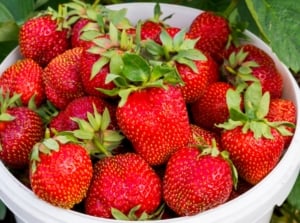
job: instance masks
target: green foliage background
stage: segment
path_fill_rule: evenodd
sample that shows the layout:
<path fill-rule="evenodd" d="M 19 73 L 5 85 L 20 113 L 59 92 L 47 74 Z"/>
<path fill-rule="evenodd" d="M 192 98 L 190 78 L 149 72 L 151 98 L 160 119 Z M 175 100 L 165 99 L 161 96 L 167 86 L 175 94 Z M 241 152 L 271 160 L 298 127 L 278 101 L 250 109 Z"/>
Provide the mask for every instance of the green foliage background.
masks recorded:
<path fill-rule="evenodd" d="M 224 11 L 230 3 L 236 3 L 234 13 L 235 17 L 242 21 L 246 22 L 247 28 L 249 30 L 264 40 L 268 44 L 287 67 L 292 71 L 295 76 L 300 73 L 300 36 L 298 33 L 300 29 L 300 4 L 296 4 L 294 0 L 202 0 L 166 0 L 157 2 L 166 3 L 178 4 L 205 10 L 220 12 Z M 36 14 L 38 11 L 43 10 L 50 6 L 56 9 L 59 3 L 68 2 L 68 0 L 0 0 L 0 62 L 4 59 L 13 48 L 17 46 L 18 42 L 18 34 L 19 28 L 25 20 Z M 276 208 L 272 219 L 272 223 L 296 222 L 300 222 L 300 176 L 295 185 L 293 190 L 282 207 Z M 117 0 L 104 0 L 99 3 L 106 4 L 111 4 L 127 2 L 155 2 L 157 1 Z M 1 212 L 3 209 L 0 202 L 0 219 L 5 212 Z M 92 3 L 95 1 L 86 0 L 86 2 Z"/>

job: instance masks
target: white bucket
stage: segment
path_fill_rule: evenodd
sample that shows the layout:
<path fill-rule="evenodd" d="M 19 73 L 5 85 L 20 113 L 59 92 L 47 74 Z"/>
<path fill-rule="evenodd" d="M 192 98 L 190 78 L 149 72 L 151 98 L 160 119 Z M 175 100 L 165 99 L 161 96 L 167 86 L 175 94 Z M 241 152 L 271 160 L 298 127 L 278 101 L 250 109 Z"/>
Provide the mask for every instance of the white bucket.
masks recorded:
<path fill-rule="evenodd" d="M 300 164 L 300 137 L 299 129 L 300 123 L 300 116 L 299 112 L 300 104 L 300 98 L 298 86 L 293 76 L 289 71 L 263 42 L 251 33 L 247 32 L 255 44 L 270 54 L 273 58 L 283 76 L 284 82 L 284 97 L 293 100 L 297 108 L 297 127 L 295 131 L 295 135 L 286 153 L 273 171 L 258 184 L 245 193 L 234 199 L 222 205 L 191 217 L 183 217 L 158 221 L 162 223 L 178 222 L 181 223 L 193 223 L 197 222 L 210 223 L 269 223 L 274 206 L 282 204 L 290 192 L 298 175 Z M 53 206 L 41 200 L 34 195 L 32 191 L 27 188 L 22 184 L 8 171 L 4 165 L 0 162 L 0 177 L 1 181 L 0 188 L 0 198 L 16 216 L 18 223 L 100 223 L 115 223 L 128 222 L 99 218 L 90 216 L 74 211 L 61 209 Z M 164 16 L 174 13 L 172 19 L 168 20 L 171 25 L 186 27 L 199 12 L 199 10 L 176 5 L 161 4 L 162 11 L 164 12 Z M 146 18 L 153 15 L 153 11 L 154 3 L 129 3 L 111 6 L 115 9 L 128 8 L 128 18 L 134 22 L 138 19 Z M 17 48 L 8 55 L 0 66 L 0 74 L 20 56 Z M 154 221 L 142 221 L 150 223 Z"/>

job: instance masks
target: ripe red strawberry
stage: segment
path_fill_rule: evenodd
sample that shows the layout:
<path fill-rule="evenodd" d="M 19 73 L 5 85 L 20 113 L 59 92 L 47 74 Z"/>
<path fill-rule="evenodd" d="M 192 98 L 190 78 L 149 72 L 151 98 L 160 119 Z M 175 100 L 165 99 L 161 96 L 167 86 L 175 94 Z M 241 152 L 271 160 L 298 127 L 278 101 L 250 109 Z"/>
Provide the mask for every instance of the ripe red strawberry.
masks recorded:
<path fill-rule="evenodd" d="M 94 66 L 101 58 L 101 56 L 96 54 L 91 53 L 85 50 L 81 58 L 80 63 L 80 71 L 81 79 L 83 84 L 84 90 L 86 94 L 95 96 L 103 98 L 107 98 L 109 97 L 101 92 L 102 91 L 96 90 L 99 88 L 111 90 L 115 87 L 114 83 L 105 83 L 106 78 L 109 72 L 110 72 L 109 65 L 107 64 L 102 67 L 99 71 L 94 73 L 93 75 L 93 70 Z"/>
<path fill-rule="evenodd" d="M 187 111 L 180 89 L 170 86 L 169 85 L 167 90 L 160 88 L 149 88 L 131 93 L 123 106 L 117 108 L 117 120 L 120 128 L 124 134 L 132 143 L 135 149 L 146 161 L 152 165 L 159 165 L 165 163 L 173 152 L 187 143 L 190 133 Z"/>
<path fill-rule="evenodd" d="M 207 56 L 205 60 L 198 60 L 194 61 L 198 71 L 198 73 L 196 73 L 188 66 L 184 64 L 181 64 L 177 63 L 176 66 L 179 73 L 184 83 L 184 85 L 181 89 L 186 102 L 187 103 L 192 103 L 199 99 L 204 93 L 205 90 L 207 86 L 211 83 L 216 82 L 219 78 L 219 72 L 217 63 L 215 62 L 211 56 Z"/>
<path fill-rule="evenodd" d="M 52 15 L 46 14 L 41 16 L 29 19 L 21 26 L 19 34 L 19 44 L 21 53 L 24 57 L 33 59 L 37 62 L 43 67 L 47 65 L 53 58 L 67 50 L 69 48 L 68 29 L 59 29 L 59 23 L 62 23 L 57 19 L 53 19 Z"/>
<path fill-rule="evenodd" d="M 156 210 L 160 204 L 162 196 L 162 188 L 160 179 L 154 171 L 144 159 L 137 154 L 133 153 L 127 153 L 108 157 L 102 159 L 97 162 L 94 169 L 94 176 L 90 186 L 90 188 L 85 201 L 85 211 L 87 214 L 106 218 L 112 218 L 112 208 L 117 209 L 126 215 L 134 208 L 140 205 L 136 213 L 139 217 L 143 212 L 150 214 Z"/>
<path fill-rule="evenodd" d="M 191 104 L 191 115 L 194 123 L 199 126 L 212 131 L 220 131 L 215 126 L 216 124 L 225 122 L 228 119 L 229 115 L 228 107 L 226 101 L 226 96 L 227 90 L 233 88 L 229 83 L 219 81 L 211 84 L 207 87 L 201 98 Z"/>
<path fill-rule="evenodd" d="M 219 56 L 225 48 L 230 34 L 230 30 L 229 25 L 227 19 L 216 14 L 212 12 L 207 11 L 201 13 L 195 18 L 191 24 L 187 35 L 191 38 L 199 38 L 199 39 L 195 47 L 203 52 L 211 54 L 215 58 Z"/>
<path fill-rule="evenodd" d="M 1 111 L 0 128 L 0 141 L 1 143 L 0 158 L 8 167 L 15 168 L 23 168 L 28 166 L 29 162 L 29 155 L 34 144 L 38 142 L 43 138 L 44 134 L 44 129 L 42 121 L 39 115 L 35 112 L 26 107 L 19 107 L 5 108 L 3 102 L 3 96 L 1 91 L 1 109 L 4 109 Z"/>
<path fill-rule="evenodd" d="M 74 99 L 85 95 L 82 84 L 79 71 L 79 63 L 83 52 L 83 48 L 72 48 L 59 55 L 52 60 L 47 66 L 44 70 L 43 74 L 43 78 L 45 85 L 46 96 L 49 101 L 55 106 L 60 109 L 65 108 L 68 103 Z"/>
<path fill-rule="evenodd" d="M 228 101 L 228 105 L 230 112 L 230 117 L 227 122 L 218 126 L 224 128 L 221 135 L 221 140 L 222 148 L 228 151 L 230 154 L 232 161 L 238 170 L 239 176 L 249 183 L 254 185 L 261 181 L 275 166 L 279 160 L 284 150 L 284 139 L 283 137 L 286 133 L 284 123 L 274 124 L 276 123 L 271 123 L 265 118 L 269 110 L 270 94 L 267 92 L 262 95 L 262 88 L 259 82 L 254 82 L 243 92 L 244 110 L 241 110 L 240 105 L 242 99 L 238 91 L 229 90 L 227 94 Z"/>
<path fill-rule="evenodd" d="M 115 107 L 109 103 L 100 98 L 93 96 L 82 96 L 84 97 L 77 98 L 72 101 L 68 104 L 64 110 L 60 111 L 58 115 L 53 119 L 51 120 L 50 124 L 50 128 L 54 128 L 57 131 L 70 131 L 78 129 L 78 124 L 71 118 L 78 118 L 86 120 L 88 119 L 87 115 L 89 112 L 92 113 L 94 112 L 94 105 L 100 114 L 103 113 L 104 109 L 106 108 L 109 110 L 111 119 L 110 128 L 113 129 L 117 129 L 117 123 L 115 115 Z"/>
<path fill-rule="evenodd" d="M 91 181 L 93 169 L 90 157 L 85 148 L 77 144 L 69 142 L 63 144 L 53 139 L 49 138 L 41 143 L 36 144 L 31 155 L 30 178 L 31 187 L 35 195 L 44 200 L 56 206 L 69 209 L 83 200 L 85 197 Z"/>
<path fill-rule="evenodd" d="M 82 29 L 90 22 L 90 20 L 86 18 L 80 18 L 77 22 L 73 24 L 71 32 L 71 38 L 70 36 L 71 42 L 71 47 L 73 48 L 78 47 L 82 47 L 87 49 L 88 48 L 90 44 L 89 41 L 84 41 L 86 40 L 81 39 L 81 35 L 83 31 Z"/>
<path fill-rule="evenodd" d="M 33 60 L 29 58 L 24 58 L 26 59 L 21 59 L 17 61 L 4 71 L 0 78 L 0 85 L 2 89 L 7 90 L 12 94 L 16 93 L 21 95 L 21 101 L 23 105 L 28 105 L 30 100 L 34 95 L 34 101 L 37 106 L 41 105 L 45 98 L 45 93 L 43 81 L 42 76 L 43 70 L 41 66 Z"/>
<path fill-rule="evenodd" d="M 295 125 L 296 123 L 296 108 L 294 103 L 290 100 L 282 98 L 271 99 L 268 115 L 267 113 L 266 118 L 267 119 L 272 122 L 281 121 L 286 122 L 290 122 L 290 123 Z M 286 149 L 292 139 L 292 135 L 288 136 L 284 136 L 285 143 L 285 147 Z M 294 127 L 285 127 L 292 133 L 294 133 L 295 129 Z"/>
<path fill-rule="evenodd" d="M 213 139 L 215 142 L 218 149 L 219 147 L 219 150 L 222 150 L 220 144 L 221 146 L 220 140 L 220 136 L 214 132 L 210 131 L 193 124 L 190 124 L 191 132 L 189 143 L 190 146 L 195 146 L 195 145 L 204 147 L 205 146 L 212 146 Z"/>
<path fill-rule="evenodd" d="M 167 205 L 180 216 L 184 216 L 193 215 L 216 206 L 222 204 L 228 200 L 233 188 L 233 174 L 231 170 L 231 166 L 229 162 L 223 158 L 220 154 L 216 155 L 210 154 L 203 154 L 200 149 L 193 147 L 184 147 L 174 153 L 171 157 L 167 164 L 165 175 L 163 181 L 163 196 Z"/>
<path fill-rule="evenodd" d="M 275 64 L 272 58 L 265 51 L 258 47 L 252 44 L 246 44 L 238 47 L 229 51 L 228 55 L 225 59 L 223 67 L 224 74 L 230 82 L 234 85 L 238 84 L 242 82 L 250 83 L 255 80 L 252 79 L 255 78 L 261 82 L 263 90 L 263 92 L 270 92 L 272 98 L 279 98 L 282 96 L 283 86 L 283 81 L 281 75 L 277 69 Z"/>

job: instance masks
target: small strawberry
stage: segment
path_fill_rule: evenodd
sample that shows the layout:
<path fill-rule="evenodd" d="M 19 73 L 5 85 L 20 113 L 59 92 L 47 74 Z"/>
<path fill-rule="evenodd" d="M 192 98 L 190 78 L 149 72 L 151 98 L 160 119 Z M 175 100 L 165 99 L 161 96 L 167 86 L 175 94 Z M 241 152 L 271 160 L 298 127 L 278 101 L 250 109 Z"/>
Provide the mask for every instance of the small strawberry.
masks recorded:
<path fill-rule="evenodd" d="M 68 103 L 74 99 L 85 95 L 82 84 L 79 71 L 79 62 L 81 58 L 83 50 L 82 48 L 72 48 L 59 55 L 52 60 L 45 68 L 43 74 L 43 78 L 45 86 L 46 96 L 49 101 L 55 106 L 60 109 L 65 108 Z"/>
<path fill-rule="evenodd" d="M 281 98 L 277 98 L 275 99 L 271 99 L 270 104 L 269 111 L 267 115 L 266 114 L 266 119 L 267 119 L 272 122 L 277 121 L 288 122 L 292 124 L 296 125 L 296 108 L 294 102 L 288 99 Z M 285 148 L 287 148 L 292 138 L 292 136 L 284 136 L 285 144 Z M 290 132 L 294 133 L 295 129 L 294 126 L 290 126 L 292 127 L 286 127 Z"/>
<path fill-rule="evenodd" d="M 243 82 L 250 83 L 259 80 L 261 83 L 264 92 L 270 92 L 271 98 L 279 98 L 282 96 L 283 86 L 283 80 L 272 58 L 265 51 L 258 47 L 252 44 L 245 44 L 238 47 L 233 50 L 231 48 L 232 53 L 225 57 L 224 63 L 222 67 L 223 73 L 229 82 L 234 85 L 237 85 Z"/>
<path fill-rule="evenodd" d="M 228 200 L 235 184 L 233 180 L 236 172 L 234 174 L 232 163 L 228 159 L 228 153 L 224 151 L 220 153 L 215 145 L 211 145 L 213 146 L 205 147 L 202 152 L 201 149 L 196 147 L 184 147 L 175 152 L 168 161 L 165 174 L 163 181 L 163 197 L 167 205 L 180 216 L 187 216 L 196 214 L 224 203 Z"/>
<path fill-rule="evenodd" d="M 210 131 L 209 131 L 194 124 L 190 124 L 191 132 L 191 136 L 189 141 L 189 145 L 192 146 L 196 146 L 194 145 L 201 146 L 212 146 L 212 143 L 214 140 L 218 149 L 221 150 L 220 144 L 221 146 L 220 140 L 220 136 L 214 132 Z"/>
<path fill-rule="evenodd" d="M 44 15 L 36 17 L 29 19 L 21 26 L 19 34 L 19 43 L 21 54 L 26 58 L 30 58 L 34 60 L 38 63 L 43 67 L 47 65 L 53 58 L 60 54 L 69 49 L 69 43 L 68 34 L 69 30 L 65 28 L 60 28 L 62 23 L 61 19 L 56 18 L 50 14 L 44 14 Z"/>
<path fill-rule="evenodd" d="M 111 120 L 110 129 L 117 129 L 117 123 L 115 115 L 115 109 L 112 105 L 100 98 L 93 96 L 84 96 L 75 99 L 68 104 L 65 109 L 60 111 L 58 115 L 53 119 L 51 120 L 50 125 L 50 129 L 53 128 L 58 132 L 63 131 L 70 131 L 78 129 L 78 124 L 71 119 L 74 118 L 78 118 L 86 120 L 88 119 L 87 113 L 93 113 L 95 107 L 99 113 L 103 113 L 104 109 L 107 108 L 110 113 Z"/>
<path fill-rule="evenodd" d="M 234 87 L 228 83 L 219 81 L 208 85 L 208 86 L 202 96 L 198 100 L 191 104 L 191 116 L 195 124 L 211 131 L 215 131 L 219 132 L 218 128 L 214 125 L 225 122 L 229 118 L 229 113 L 226 101 L 226 92 L 230 89 Z"/>
<path fill-rule="evenodd" d="M 21 94 L 21 101 L 23 105 L 28 105 L 30 100 L 34 95 L 34 101 L 37 106 L 41 105 L 45 98 L 45 93 L 43 81 L 42 77 L 43 69 L 40 65 L 33 60 L 29 58 L 24 58 L 26 59 L 21 59 L 17 61 L 4 71 L 0 78 L 0 85 L 4 90 L 8 90 L 12 94 L 14 93 Z"/>
<path fill-rule="evenodd" d="M 156 43 L 155 41 L 149 40 L 145 41 L 145 49 L 150 55 L 154 57 L 152 60 L 156 60 L 165 62 L 170 65 L 175 67 L 178 73 L 181 77 L 184 84 L 181 87 L 182 92 L 186 103 L 191 103 L 198 99 L 203 93 L 206 87 L 208 82 L 208 78 L 212 78 L 218 76 L 218 69 L 216 64 L 209 61 L 207 59 L 200 51 L 194 48 L 196 40 L 190 39 L 186 39 L 184 30 L 179 31 L 173 38 L 165 29 L 162 29 L 160 36 L 159 34 L 161 44 Z"/>
<path fill-rule="evenodd" d="M 85 214 L 107 218 L 112 218 L 112 210 L 116 209 L 127 215 L 130 211 L 138 206 L 139 207 L 135 214 L 139 217 L 142 213 L 151 214 L 160 206 L 162 195 L 162 187 L 160 179 L 154 171 L 142 157 L 134 153 L 127 153 L 103 158 L 96 163 L 94 170 L 94 176 L 90 186 L 90 188 L 85 201 Z"/>
<path fill-rule="evenodd" d="M 1 110 L 0 123 L 0 158 L 8 167 L 21 169 L 28 166 L 29 162 L 29 155 L 34 144 L 38 142 L 43 138 L 44 134 L 44 129 L 43 125 L 42 120 L 38 114 L 32 110 L 26 107 L 21 106 L 13 106 L 19 96 L 15 95 L 10 98 L 8 96 L 9 92 L 5 93 L 1 92 L 0 97 Z"/>
<path fill-rule="evenodd" d="M 271 122 L 265 118 L 269 110 L 270 96 L 269 92 L 262 94 L 262 88 L 259 82 L 254 82 L 248 86 L 243 94 L 243 100 L 244 108 L 242 111 L 240 107 L 242 98 L 240 97 L 241 93 L 237 90 L 228 90 L 227 95 L 227 100 L 230 113 L 230 118 L 224 123 L 217 126 L 224 128 L 221 135 L 221 141 L 222 147 L 230 153 L 231 158 L 237 169 L 239 174 L 244 180 L 253 185 L 257 184 L 259 182 L 275 167 L 283 152 L 284 148 L 284 135 L 289 135 L 293 134 L 286 129 L 286 123 L 282 122 Z"/>
<path fill-rule="evenodd" d="M 64 139 L 48 138 L 34 146 L 31 156 L 30 177 L 31 188 L 36 196 L 56 206 L 68 209 L 72 208 L 76 204 L 82 201 L 85 197 L 92 178 L 93 170 L 91 159 L 85 148 L 78 144 L 68 142 Z"/>
<path fill-rule="evenodd" d="M 187 35 L 191 38 L 199 38 L 199 39 L 195 47 L 203 52 L 211 54 L 215 58 L 219 56 L 225 48 L 229 38 L 230 33 L 230 29 L 229 24 L 227 19 L 221 16 L 216 14 L 213 12 L 206 11 L 201 13 L 195 18 L 191 24 Z"/>

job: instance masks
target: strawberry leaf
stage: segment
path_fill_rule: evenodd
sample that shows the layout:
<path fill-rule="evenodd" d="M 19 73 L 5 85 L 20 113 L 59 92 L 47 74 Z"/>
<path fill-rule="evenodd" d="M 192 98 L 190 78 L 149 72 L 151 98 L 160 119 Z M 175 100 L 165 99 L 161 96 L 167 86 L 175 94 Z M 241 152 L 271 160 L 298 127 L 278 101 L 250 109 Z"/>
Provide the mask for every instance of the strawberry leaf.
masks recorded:
<path fill-rule="evenodd" d="M 146 60 L 136 54 L 132 54 L 126 53 L 123 57 L 124 66 L 123 69 L 123 75 L 128 79 L 131 81 L 136 82 L 144 82 L 148 80 L 150 75 L 150 67 Z"/>

